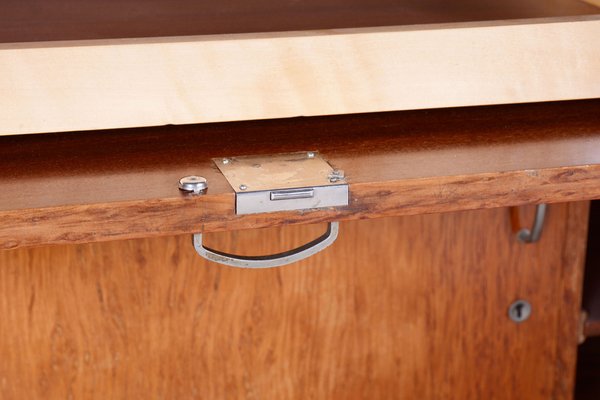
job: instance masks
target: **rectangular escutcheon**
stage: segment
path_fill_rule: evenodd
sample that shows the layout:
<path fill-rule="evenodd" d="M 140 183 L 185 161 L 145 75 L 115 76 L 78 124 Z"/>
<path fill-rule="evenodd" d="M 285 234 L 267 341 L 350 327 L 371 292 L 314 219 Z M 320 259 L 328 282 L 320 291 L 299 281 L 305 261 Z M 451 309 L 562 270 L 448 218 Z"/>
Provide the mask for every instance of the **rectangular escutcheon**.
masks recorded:
<path fill-rule="evenodd" d="M 213 160 L 230 184 L 236 193 L 236 214 L 249 214 L 296 210 L 305 210 L 344 206 L 348 206 L 349 190 L 343 172 L 335 170 L 315 151 L 302 152 L 261 156 L 254 156 L 232 157 Z"/>

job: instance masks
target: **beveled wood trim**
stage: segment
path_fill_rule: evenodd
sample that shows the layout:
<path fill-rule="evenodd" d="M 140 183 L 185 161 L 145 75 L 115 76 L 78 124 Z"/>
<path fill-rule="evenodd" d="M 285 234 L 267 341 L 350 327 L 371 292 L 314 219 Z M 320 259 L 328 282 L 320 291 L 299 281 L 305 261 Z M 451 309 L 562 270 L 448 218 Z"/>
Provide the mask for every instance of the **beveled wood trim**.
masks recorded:
<path fill-rule="evenodd" d="M 534 176 L 528 171 L 482 174 L 475 174 L 471 176 L 443 177 L 355 184 L 350 184 L 351 200 L 350 206 L 333 210 L 300 212 L 285 212 L 239 216 L 235 215 L 233 194 L 207 195 L 197 198 L 163 199 L 117 203 L 83 205 L 0 212 L 3 221 L 0 227 L 0 248 L 7 249 L 32 245 L 77 243 L 179 234 L 269 227 L 284 224 L 313 223 L 336 220 L 347 220 L 467 210 L 528 204 L 576 201 L 585 198 L 600 198 L 600 164 L 591 166 L 554 168 L 535 171 Z"/>
<path fill-rule="evenodd" d="M 579 201 L 600 198 L 600 100 L 589 101 L 422 111 L 144 129 L 125 131 L 3 137 L 0 141 L 0 249 L 45 244 L 73 243 L 163 235 L 230 230 L 335 220 L 358 219 L 510 206 L 530 203 Z M 335 168 L 344 170 L 350 185 L 351 201 L 348 207 L 329 210 L 235 216 L 233 190 L 212 162 L 212 158 L 249 154 L 272 154 L 302 150 L 319 150 Z M 193 173 L 208 178 L 209 188 L 206 195 L 195 198 L 181 194 L 177 188 L 179 178 Z"/>

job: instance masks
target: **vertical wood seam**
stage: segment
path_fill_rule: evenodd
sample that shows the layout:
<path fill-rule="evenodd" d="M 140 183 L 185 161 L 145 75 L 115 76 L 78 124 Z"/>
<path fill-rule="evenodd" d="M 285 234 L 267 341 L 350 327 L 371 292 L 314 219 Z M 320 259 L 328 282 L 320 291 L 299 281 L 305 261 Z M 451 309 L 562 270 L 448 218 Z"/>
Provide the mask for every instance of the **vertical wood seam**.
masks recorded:
<path fill-rule="evenodd" d="M 562 267 L 560 272 L 561 298 L 556 330 L 557 335 L 556 346 L 555 386 L 553 395 L 553 399 L 572 399 L 574 393 L 578 337 L 579 312 L 581 307 L 583 284 L 583 275 L 585 263 L 585 251 L 587 243 L 587 236 L 590 202 L 568 203 L 567 216 L 568 220 L 565 226 L 565 240 L 562 247 Z"/>

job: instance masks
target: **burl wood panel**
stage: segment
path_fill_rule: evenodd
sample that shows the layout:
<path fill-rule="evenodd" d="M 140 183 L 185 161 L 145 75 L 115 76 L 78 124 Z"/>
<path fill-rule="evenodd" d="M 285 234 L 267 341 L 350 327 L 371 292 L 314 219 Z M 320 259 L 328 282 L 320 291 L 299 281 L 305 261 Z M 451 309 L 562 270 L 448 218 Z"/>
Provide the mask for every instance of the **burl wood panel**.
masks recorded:
<path fill-rule="evenodd" d="M 0 253 L 0 397 L 7 400 L 31 398 L 226 399 L 530 399 L 570 398 L 578 313 L 571 312 L 579 305 L 581 258 L 569 250 L 583 247 L 586 232 L 568 232 L 573 225 L 585 227 L 587 204 L 551 205 L 543 238 L 535 245 L 521 245 L 512 236 L 508 209 L 499 209 L 342 223 L 339 241 L 325 252 L 297 264 L 278 269 L 254 271 L 233 269 L 205 262 L 195 255 L 188 236 L 14 250 Z M 206 235 L 208 244 L 219 249 L 257 254 L 276 251 L 296 245 L 321 233 L 322 225 L 273 228 Z M 508 320 L 507 307 L 518 298 L 528 299 L 534 308 L 531 319 L 519 325 Z M 529 218 L 533 209 L 529 207 L 524 218 Z"/>

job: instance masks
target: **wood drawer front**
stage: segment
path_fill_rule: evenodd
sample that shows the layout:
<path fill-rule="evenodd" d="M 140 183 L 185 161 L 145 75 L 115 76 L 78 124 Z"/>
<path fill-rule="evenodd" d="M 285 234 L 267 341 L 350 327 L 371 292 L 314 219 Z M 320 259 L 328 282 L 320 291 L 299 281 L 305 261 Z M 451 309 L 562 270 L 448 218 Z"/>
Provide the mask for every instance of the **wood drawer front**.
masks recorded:
<path fill-rule="evenodd" d="M 325 252 L 297 264 L 273 270 L 252 271 L 229 268 L 206 262 L 194 253 L 187 236 L 14 250 L 0 253 L 0 338 L 0 397 L 7 400 L 29 398 L 72 398 L 347 399 L 457 399 L 568 399 L 572 393 L 580 290 L 587 211 L 587 204 L 551 205 L 542 239 L 535 246 L 518 243 L 511 232 L 509 210 L 499 209 L 342 223 L 340 240 Z M 322 227 L 306 225 L 206 235 L 210 246 L 242 253 L 270 253 L 297 245 L 321 231 Z M 507 318 L 507 307 L 518 298 L 528 300 L 534 308 L 530 319 L 518 325 Z"/>
<path fill-rule="evenodd" d="M 289 224 L 368 218 L 508 206 L 531 203 L 588 200 L 600 197 L 600 100 L 590 101 L 402 112 L 269 121 L 199 125 L 81 133 L 0 137 L 0 248 L 59 243 L 73 243 L 264 227 Z M 212 162 L 212 158 L 244 155 L 273 154 L 317 149 L 334 167 L 345 171 L 350 187 L 350 206 L 322 210 L 283 212 L 240 216 L 235 214 L 234 191 Z M 177 186 L 180 177 L 199 174 L 209 180 L 209 190 L 204 196 L 182 195 Z"/>
<path fill-rule="evenodd" d="M 600 9 L 577 0 L 509 2 L 503 0 L 479 2 L 461 0 L 453 2 L 383 2 L 357 1 L 350 5 L 334 1 L 317 7 L 309 2 L 297 2 L 287 8 L 273 2 L 262 3 L 266 17 L 248 12 L 247 6 L 233 4 L 203 13 L 202 3 L 185 16 L 167 10 L 177 7 L 165 2 L 129 2 L 129 8 L 154 10 L 133 12 L 129 19 L 113 17 L 96 1 L 46 7 L 38 2 L 20 9 L 18 1 L 0 5 L 1 15 L 14 15 L 16 23 L 0 29 L 0 129 L 2 135 L 166 125 L 480 105 L 599 98 Z M 271 15 L 275 23 L 262 24 L 269 32 L 256 28 Z M 244 21 L 239 28 L 226 17 Z M 182 28 L 177 28 L 177 18 L 183 18 Z M 361 9 L 378 8 L 363 15 Z M 185 2 L 180 10 L 189 9 L 190 2 Z"/>

